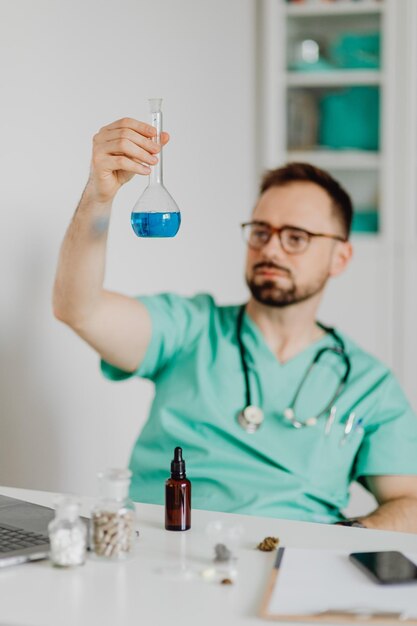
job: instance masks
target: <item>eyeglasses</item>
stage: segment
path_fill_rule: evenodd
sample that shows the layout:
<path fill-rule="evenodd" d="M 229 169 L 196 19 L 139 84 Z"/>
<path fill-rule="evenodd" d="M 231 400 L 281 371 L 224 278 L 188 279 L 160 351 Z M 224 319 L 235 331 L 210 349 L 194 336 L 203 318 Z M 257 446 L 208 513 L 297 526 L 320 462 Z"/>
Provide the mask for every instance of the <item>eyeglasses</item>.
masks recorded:
<path fill-rule="evenodd" d="M 284 251 L 289 254 L 300 254 L 306 251 L 313 237 L 321 237 L 334 239 L 339 241 L 346 242 L 347 240 L 341 236 L 319 233 L 313 233 L 304 229 L 292 226 L 284 226 L 280 228 L 276 228 L 265 222 L 259 221 L 254 221 L 247 223 L 241 224 L 243 235 L 246 242 L 252 249 L 259 250 L 263 248 L 270 240 L 273 235 L 277 234 L 281 245 Z"/>

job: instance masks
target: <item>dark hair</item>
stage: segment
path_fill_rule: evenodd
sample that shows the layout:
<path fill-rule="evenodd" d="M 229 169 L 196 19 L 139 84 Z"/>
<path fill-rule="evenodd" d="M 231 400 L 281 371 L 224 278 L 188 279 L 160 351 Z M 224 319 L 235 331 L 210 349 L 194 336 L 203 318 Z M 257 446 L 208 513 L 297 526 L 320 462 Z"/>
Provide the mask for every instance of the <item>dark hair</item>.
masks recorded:
<path fill-rule="evenodd" d="M 267 171 L 263 176 L 260 187 L 260 194 L 263 194 L 268 188 L 283 186 L 293 182 L 311 182 L 317 184 L 325 190 L 331 198 L 333 202 L 333 209 L 342 224 L 346 238 L 349 237 L 353 215 L 352 201 L 349 195 L 335 179 L 327 172 L 310 164 L 305 163 L 293 162 L 279 168 Z"/>

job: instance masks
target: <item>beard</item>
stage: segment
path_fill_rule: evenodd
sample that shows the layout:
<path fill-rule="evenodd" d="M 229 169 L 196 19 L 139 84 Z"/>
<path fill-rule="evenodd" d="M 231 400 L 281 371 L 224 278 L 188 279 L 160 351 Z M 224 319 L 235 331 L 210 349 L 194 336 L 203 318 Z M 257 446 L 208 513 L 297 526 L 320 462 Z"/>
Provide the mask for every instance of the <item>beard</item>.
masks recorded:
<path fill-rule="evenodd" d="M 296 285 L 293 277 L 288 269 L 269 262 L 263 262 L 255 265 L 252 269 L 252 276 L 246 275 L 246 283 L 254 299 L 261 304 L 272 307 L 281 308 L 299 303 L 309 299 L 313 297 L 322 291 L 328 279 L 328 275 L 324 273 L 316 278 L 308 285 Z M 275 280 L 256 275 L 256 270 L 262 267 L 267 267 L 288 272 L 288 285 L 285 287 L 279 285 Z"/>

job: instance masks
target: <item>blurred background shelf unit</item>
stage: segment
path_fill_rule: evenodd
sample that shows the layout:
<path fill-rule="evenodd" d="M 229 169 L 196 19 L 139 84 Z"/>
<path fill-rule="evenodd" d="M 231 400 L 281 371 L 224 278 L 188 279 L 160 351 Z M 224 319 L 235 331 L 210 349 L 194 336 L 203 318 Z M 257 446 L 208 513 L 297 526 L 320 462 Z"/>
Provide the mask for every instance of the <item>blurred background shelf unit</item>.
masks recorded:
<path fill-rule="evenodd" d="M 259 76 L 257 109 L 259 146 L 258 159 L 260 171 L 290 161 L 306 161 L 328 170 L 345 185 L 352 196 L 356 213 L 353 236 L 354 260 L 346 274 L 330 284 L 321 309 L 322 319 L 342 328 L 364 347 L 390 365 L 404 385 L 417 411 L 417 386 L 414 381 L 417 349 L 417 166 L 417 0 L 309 0 L 289 2 L 284 0 L 260 0 L 258 7 L 258 30 L 257 45 Z"/>
<path fill-rule="evenodd" d="M 304 160 L 330 170 L 351 190 L 356 212 L 353 228 L 354 232 L 376 234 L 384 231 L 384 179 L 386 140 L 387 131 L 383 118 L 385 105 L 387 68 L 385 48 L 389 45 L 386 21 L 386 1 L 350 0 L 290 2 L 276 0 L 263 2 L 265 25 L 269 32 L 269 76 L 264 77 L 269 85 L 265 92 L 268 99 L 272 89 L 276 89 L 273 99 L 276 103 L 274 116 L 275 122 L 268 118 L 276 133 L 274 138 L 267 138 L 270 148 L 266 158 L 270 164 L 279 154 L 282 161 Z"/>

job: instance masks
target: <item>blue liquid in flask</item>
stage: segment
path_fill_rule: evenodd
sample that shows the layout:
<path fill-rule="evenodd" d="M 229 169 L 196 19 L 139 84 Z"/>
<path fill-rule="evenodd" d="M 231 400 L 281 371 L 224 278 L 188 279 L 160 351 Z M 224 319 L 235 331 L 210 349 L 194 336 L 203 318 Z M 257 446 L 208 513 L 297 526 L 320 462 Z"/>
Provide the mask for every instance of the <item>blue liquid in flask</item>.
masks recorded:
<path fill-rule="evenodd" d="M 131 215 L 131 222 L 133 230 L 138 237 L 174 237 L 178 232 L 181 222 L 181 215 L 179 211 L 177 212 L 133 212 Z"/>

